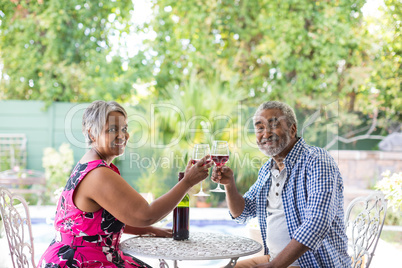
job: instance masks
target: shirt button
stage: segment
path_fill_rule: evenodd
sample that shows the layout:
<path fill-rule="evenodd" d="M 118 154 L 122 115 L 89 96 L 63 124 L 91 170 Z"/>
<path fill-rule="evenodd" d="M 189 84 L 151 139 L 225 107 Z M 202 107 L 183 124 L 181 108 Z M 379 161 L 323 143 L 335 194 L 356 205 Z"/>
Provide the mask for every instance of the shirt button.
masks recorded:
<path fill-rule="evenodd" d="M 281 185 L 278 183 L 275 185 L 278 187 Z"/>
<path fill-rule="evenodd" d="M 280 193 L 276 192 L 276 196 L 280 195 L 278 194 Z"/>

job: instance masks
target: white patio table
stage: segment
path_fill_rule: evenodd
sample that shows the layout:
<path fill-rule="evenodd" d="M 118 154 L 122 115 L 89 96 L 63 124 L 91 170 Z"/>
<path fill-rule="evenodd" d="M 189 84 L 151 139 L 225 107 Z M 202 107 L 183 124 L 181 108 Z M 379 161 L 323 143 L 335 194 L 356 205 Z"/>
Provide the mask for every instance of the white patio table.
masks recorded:
<path fill-rule="evenodd" d="M 224 267 L 234 267 L 239 257 L 255 254 L 262 249 L 261 244 L 249 238 L 232 235 L 216 233 L 211 233 L 195 232 L 190 234 L 190 239 L 182 241 L 177 241 L 172 238 L 166 238 L 146 236 L 138 236 L 127 239 L 121 242 L 119 246 L 123 253 L 137 257 L 155 258 L 159 259 L 160 267 L 168 267 L 166 260 L 173 260 L 174 268 L 177 268 L 177 261 L 192 260 L 203 260 L 230 259 L 230 262 Z"/>

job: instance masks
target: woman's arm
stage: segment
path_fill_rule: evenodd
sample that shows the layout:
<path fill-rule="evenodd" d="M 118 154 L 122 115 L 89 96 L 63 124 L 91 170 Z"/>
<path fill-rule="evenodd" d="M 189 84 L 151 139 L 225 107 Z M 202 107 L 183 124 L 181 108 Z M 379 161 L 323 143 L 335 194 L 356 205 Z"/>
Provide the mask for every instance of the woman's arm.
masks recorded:
<path fill-rule="evenodd" d="M 158 237 L 172 237 L 173 233 L 172 234 L 172 229 L 168 228 L 161 228 L 152 226 L 144 227 L 135 227 L 126 225 L 124 231 L 124 233 L 136 235 L 148 235 Z"/>
<path fill-rule="evenodd" d="M 208 170 L 213 163 L 205 164 L 207 156 L 205 157 L 196 164 L 193 167 L 190 160 L 187 166 L 184 178 L 178 183 L 168 192 L 154 201 L 150 204 L 118 174 L 106 167 L 100 167 L 95 169 L 88 173 L 86 177 L 77 187 L 74 199 L 76 206 L 83 211 L 93 212 L 102 207 L 112 214 L 115 217 L 127 225 L 142 227 L 151 225 L 163 218 L 174 209 L 191 187 L 204 179 L 208 176 Z"/>

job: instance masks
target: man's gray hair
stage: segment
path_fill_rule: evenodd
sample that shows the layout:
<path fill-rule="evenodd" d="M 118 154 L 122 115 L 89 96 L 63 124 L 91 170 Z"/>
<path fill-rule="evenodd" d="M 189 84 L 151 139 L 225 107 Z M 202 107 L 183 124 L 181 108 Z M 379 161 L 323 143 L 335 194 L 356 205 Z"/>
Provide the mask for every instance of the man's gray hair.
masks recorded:
<path fill-rule="evenodd" d="M 291 127 L 294 123 L 297 127 L 297 119 L 294 110 L 288 105 L 284 103 L 277 101 L 269 101 L 262 103 L 257 109 L 254 115 L 255 118 L 255 115 L 263 110 L 273 109 L 277 109 L 281 111 L 284 115 L 285 116 L 287 121 L 288 127 Z"/>
<path fill-rule="evenodd" d="M 108 115 L 112 112 L 119 112 L 123 114 L 127 119 L 127 114 L 125 110 L 121 105 L 114 101 L 105 102 L 105 101 L 98 100 L 91 103 L 86 109 L 83 115 L 82 124 L 82 131 L 85 137 L 87 144 L 91 146 L 92 142 L 91 135 L 96 138 L 100 136 L 101 132 L 106 124 Z"/>

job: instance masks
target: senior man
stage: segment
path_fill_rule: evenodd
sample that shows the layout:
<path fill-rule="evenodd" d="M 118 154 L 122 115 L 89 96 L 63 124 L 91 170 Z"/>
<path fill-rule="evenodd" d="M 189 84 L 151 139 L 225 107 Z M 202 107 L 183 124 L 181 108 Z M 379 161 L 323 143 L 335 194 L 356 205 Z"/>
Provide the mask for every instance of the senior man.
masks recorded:
<path fill-rule="evenodd" d="M 269 101 L 260 105 L 253 118 L 257 145 L 262 152 L 271 158 L 260 168 L 257 181 L 250 188 L 244 196 L 238 192 L 232 170 L 225 166 L 221 168 L 215 167 L 212 176 L 212 180 L 225 185 L 227 202 L 232 218 L 241 223 L 247 222 L 251 218 L 258 217 L 260 229 L 264 246 L 264 256 L 247 259 L 238 262 L 235 267 L 304 267 L 308 268 L 317 267 L 351 267 L 351 260 L 347 253 L 347 238 L 344 224 L 343 181 L 336 163 L 326 150 L 306 144 L 303 138 L 297 137 L 297 120 L 293 109 L 283 102 Z"/>

